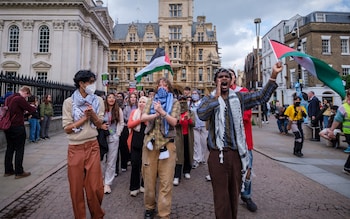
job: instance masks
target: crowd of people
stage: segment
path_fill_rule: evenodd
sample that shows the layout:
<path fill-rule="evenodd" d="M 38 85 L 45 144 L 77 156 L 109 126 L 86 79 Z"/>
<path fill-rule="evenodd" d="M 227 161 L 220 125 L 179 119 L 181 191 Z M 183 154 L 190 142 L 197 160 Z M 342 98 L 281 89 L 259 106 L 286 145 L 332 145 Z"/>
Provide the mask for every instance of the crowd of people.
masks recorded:
<path fill-rule="evenodd" d="M 251 91 L 237 85 L 235 72 L 231 69 L 221 68 L 216 71 L 214 77 L 216 87 L 209 95 L 203 96 L 200 90 L 187 87 L 180 93 L 173 90 L 172 84 L 165 76 L 156 81 L 155 88 L 147 91 L 114 92 L 102 97 L 96 95 L 96 75 L 88 70 L 78 71 L 73 78 L 76 89 L 72 95 L 64 101 L 62 112 L 62 126 L 68 137 L 68 178 L 73 211 L 76 218 L 86 218 L 86 201 L 92 218 L 103 218 L 105 213 L 101 206 L 104 194 L 111 194 L 114 178 L 131 168 L 129 192 L 131 197 L 136 197 L 139 193 L 143 193 L 145 219 L 152 219 L 157 215 L 161 218 L 170 218 L 171 212 L 173 186 L 179 186 L 182 180 L 191 180 L 191 173 L 200 165 L 205 165 L 209 174 L 204 178 L 212 183 L 215 214 L 217 218 L 237 218 L 239 198 L 245 203 L 248 210 L 254 212 L 258 209 L 252 198 L 253 144 L 252 121 L 252 108 L 261 105 L 265 105 L 263 121 L 268 124 L 268 111 L 275 113 L 279 132 L 285 136 L 290 130 L 294 135 L 294 147 L 293 154 L 299 157 L 303 156 L 302 150 L 304 139 L 302 124 L 303 119 L 308 116 L 315 127 L 315 140 L 325 136 L 333 140 L 337 124 L 348 125 L 346 114 L 350 109 L 347 105 L 340 107 L 340 112 L 325 100 L 323 104 L 325 109 L 319 107 L 319 111 L 313 114 L 313 105 L 309 104 L 308 110 L 300 104 L 301 98 L 297 96 L 290 106 L 282 106 L 278 101 L 272 106 L 267 102 L 277 87 L 276 78 L 283 66 L 278 62 L 273 67 L 271 77 L 266 85 L 259 91 Z M 22 168 L 25 133 L 23 113 L 26 111 L 30 125 L 30 141 L 34 142 L 49 138 L 48 129 L 53 113 L 50 94 L 46 96 L 40 105 L 36 97 L 32 96 L 29 87 L 22 87 L 19 92 L 8 98 L 12 109 L 15 102 L 22 116 L 17 116 L 14 123 L 19 124 L 5 132 L 8 143 L 5 162 L 5 176 L 16 175 L 16 179 L 31 175 Z M 322 120 L 324 127 L 329 128 L 319 133 L 319 114 L 323 115 Z M 308 100 L 316 102 L 317 98 L 310 91 Z M 350 151 L 350 132 L 344 131 L 349 144 Z M 349 158 L 343 171 L 350 171 Z M 16 151 L 15 168 L 13 168 L 12 158 Z M 14 138 L 20 134 L 24 139 Z M 106 140 L 102 145 L 101 139 Z M 19 100 L 12 101 L 13 97 Z"/>

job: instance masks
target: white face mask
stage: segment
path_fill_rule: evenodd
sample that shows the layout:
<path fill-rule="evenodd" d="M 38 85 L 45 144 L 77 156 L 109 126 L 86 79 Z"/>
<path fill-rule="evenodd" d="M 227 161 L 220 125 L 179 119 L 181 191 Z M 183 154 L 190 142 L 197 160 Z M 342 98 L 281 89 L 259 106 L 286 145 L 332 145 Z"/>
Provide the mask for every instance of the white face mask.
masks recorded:
<path fill-rule="evenodd" d="M 91 85 L 86 86 L 85 91 L 88 95 L 93 95 L 95 93 L 96 89 L 96 83 L 92 83 L 94 84 L 89 84 Z"/>

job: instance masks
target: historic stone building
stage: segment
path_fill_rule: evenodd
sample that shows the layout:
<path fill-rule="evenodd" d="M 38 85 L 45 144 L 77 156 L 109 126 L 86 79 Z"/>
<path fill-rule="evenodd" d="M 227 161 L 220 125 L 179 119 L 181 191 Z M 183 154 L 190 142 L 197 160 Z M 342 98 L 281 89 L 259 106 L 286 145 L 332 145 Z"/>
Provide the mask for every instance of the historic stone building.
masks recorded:
<path fill-rule="evenodd" d="M 213 71 L 221 65 L 218 53 L 218 43 L 216 39 L 216 28 L 210 23 L 206 23 L 206 16 L 198 16 L 195 22 L 193 19 L 193 0 L 159 0 L 159 6 L 158 23 L 141 23 L 115 24 L 114 31 L 114 38 L 110 45 L 110 50 L 108 70 L 109 74 L 109 91 L 123 91 L 136 89 L 142 89 L 146 91 L 151 88 L 155 88 L 155 82 L 159 77 L 164 76 L 172 80 L 175 88 L 181 92 L 185 86 L 196 88 L 207 94 L 215 86 L 213 82 Z M 136 84 L 134 75 L 148 64 L 157 47 L 164 48 L 170 59 L 174 75 L 172 75 L 166 70 L 158 72 L 143 78 L 140 84 Z"/>
<path fill-rule="evenodd" d="M 109 15 L 107 8 L 102 6 L 103 2 L 99 0 L 93 1 L 94 0 L 33 1 L 0 0 L 0 61 L 1 69 L 4 74 L 17 75 L 23 75 L 32 78 L 38 77 L 38 79 L 59 82 L 73 85 L 73 77 L 76 72 L 81 69 L 89 69 L 98 75 L 97 88 L 102 90 L 101 73 L 108 71 L 108 51 L 109 43 L 112 38 L 113 30 L 113 22 Z M 2 91 L 10 90 L 10 87 L 1 87 Z"/>

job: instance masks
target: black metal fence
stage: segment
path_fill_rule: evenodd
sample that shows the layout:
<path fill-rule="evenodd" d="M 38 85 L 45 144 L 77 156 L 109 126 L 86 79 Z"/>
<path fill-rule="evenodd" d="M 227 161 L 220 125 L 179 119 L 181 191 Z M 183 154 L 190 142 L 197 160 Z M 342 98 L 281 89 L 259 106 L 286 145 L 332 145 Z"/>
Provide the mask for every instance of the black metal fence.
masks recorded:
<path fill-rule="evenodd" d="M 9 93 L 18 92 L 19 88 L 24 85 L 31 87 L 32 93 L 33 95 L 37 96 L 40 101 L 40 103 L 46 94 L 50 94 L 52 97 L 52 102 L 54 110 L 54 116 L 58 116 L 62 115 L 62 105 L 64 100 L 71 95 L 76 88 L 73 86 L 49 81 L 39 80 L 36 78 L 32 78 L 25 76 L 16 76 L 9 74 L 4 75 L 1 70 L 0 77 L 0 95 L 3 101 L 5 96 L 9 94 Z"/>

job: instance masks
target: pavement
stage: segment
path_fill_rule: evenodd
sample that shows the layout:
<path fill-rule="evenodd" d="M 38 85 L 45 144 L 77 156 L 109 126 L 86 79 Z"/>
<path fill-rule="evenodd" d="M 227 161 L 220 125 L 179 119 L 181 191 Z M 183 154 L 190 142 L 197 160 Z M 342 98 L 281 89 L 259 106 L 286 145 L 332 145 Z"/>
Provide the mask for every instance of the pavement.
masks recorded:
<path fill-rule="evenodd" d="M 348 156 L 343 151 L 346 146 L 344 142 L 337 149 L 327 146 L 325 141 L 316 142 L 305 140 L 303 151 L 305 157 L 299 158 L 293 155 L 293 135 L 279 135 L 275 118 L 270 118 L 269 124 L 263 124 L 261 129 L 257 126 L 253 126 L 254 148 L 253 197 L 258 206 L 258 211 L 254 213 L 248 212 L 241 201 L 238 216 L 240 218 L 348 218 L 350 214 L 350 176 L 342 172 L 343 166 Z M 73 218 L 66 173 L 66 161 L 68 141 L 64 132 L 53 134 L 49 140 L 43 140 L 36 143 L 28 143 L 25 148 L 24 162 L 23 164 L 25 171 L 30 171 L 33 175 L 20 179 L 14 179 L 14 176 L 2 177 L 4 169 L 4 161 L 0 165 L 0 218 Z M 207 173 L 207 165 L 202 165 L 198 168 L 191 171 L 191 180 L 183 180 L 174 190 L 171 218 L 214 218 L 213 204 L 211 186 L 204 178 Z M 143 213 L 142 194 L 134 198 L 129 196 L 128 186 L 130 177 L 130 170 L 117 176 L 112 187 L 112 194 L 104 196 L 103 206 L 106 211 L 106 218 L 142 218 Z M 0 157 L 4 158 L 4 151 L 0 151 Z"/>

